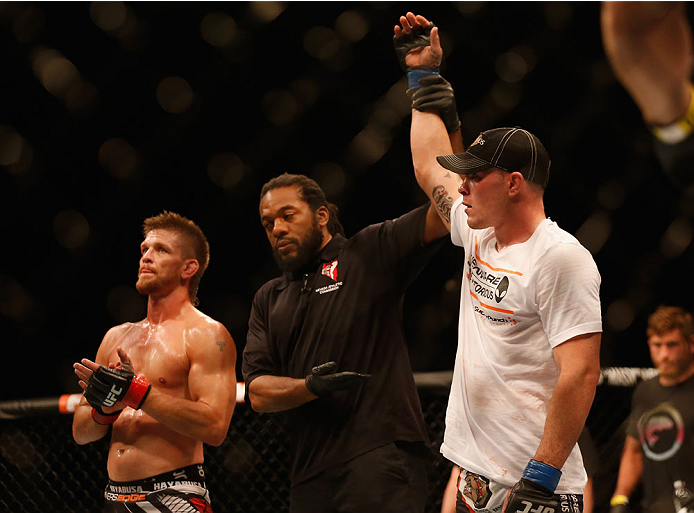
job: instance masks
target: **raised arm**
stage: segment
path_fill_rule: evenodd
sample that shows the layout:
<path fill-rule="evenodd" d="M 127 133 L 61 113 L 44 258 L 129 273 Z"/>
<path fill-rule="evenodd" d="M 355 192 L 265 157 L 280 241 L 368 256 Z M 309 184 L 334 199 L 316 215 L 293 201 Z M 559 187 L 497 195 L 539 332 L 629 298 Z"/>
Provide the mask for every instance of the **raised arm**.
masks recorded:
<path fill-rule="evenodd" d="M 645 121 L 651 125 L 667 125 L 675 122 L 684 116 L 690 106 L 692 62 L 692 36 L 686 13 L 686 4 L 682 2 L 661 2 L 653 1 L 639 2 L 630 1 L 626 2 L 603 2 L 601 12 L 601 25 L 604 48 L 616 76 L 629 93 L 641 111 Z"/>
<path fill-rule="evenodd" d="M 460 182 L 459 176 L 449 172 L 437 164 L 436 156 L 463 151 L 463 148 L 452 89 L 446 81 L 427 74 L 427 70 L 438 70 L 443 53 L 437 27 L 432 26 L 427 39 L 420 38 L 420 42 L 431 43 L 426 46 L 411 46 L 403 58 L 408 69 L 422 73 L 421 82 L 410 84 L 413 101 L 411 136 L 411 148 L 416 179 L 422 189 L 432 201 L 433 208 L 427 220 L 425 236 L 439 236 L 444 229 L 450 232 L 450 211 L 453 201 L 459 196 L 458 189 Z M 408 13 L 400 18 L 400 25 L 394 27 L 394 39 L 397 51 L 399 40 L 417 40 L 416 36 L 432 25 L 424 16 Z M 425 87 L 434 87 L 433 93 L 428 93 Z M 423 86 L 421 91 L 413 90 L 413 86 Z M 434 216 L 434 210 L 438 217 Z"/>

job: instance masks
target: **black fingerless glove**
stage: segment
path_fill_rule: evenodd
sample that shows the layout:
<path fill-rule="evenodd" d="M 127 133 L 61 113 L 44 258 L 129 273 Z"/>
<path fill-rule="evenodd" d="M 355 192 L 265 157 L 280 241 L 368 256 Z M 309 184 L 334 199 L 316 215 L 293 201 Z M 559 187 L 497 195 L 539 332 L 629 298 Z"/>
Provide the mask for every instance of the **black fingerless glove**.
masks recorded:
<path fill-rule="evenodd" d="M 152 387 L 143 376 L 136 376 L 132 371 L 120 369 L 112 369 L 102 365 L 97 370 L 93 372 L 88 382 L 84 395 L 87 400 L 94 408 L 109 407 L 114 406 L 119 400 L 125 405 L 136 409 L 140 409 Z"/>

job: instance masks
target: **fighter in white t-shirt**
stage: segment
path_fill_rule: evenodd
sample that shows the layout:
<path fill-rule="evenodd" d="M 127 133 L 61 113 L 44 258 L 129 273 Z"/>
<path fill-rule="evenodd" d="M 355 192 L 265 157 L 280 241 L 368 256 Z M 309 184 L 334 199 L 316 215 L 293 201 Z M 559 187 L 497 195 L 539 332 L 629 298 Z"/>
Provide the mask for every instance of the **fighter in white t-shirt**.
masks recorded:
<path fill-rule="evenodd" d="M 458 484 L 457 510 L 501 511 L 507 498 L 506 511 L 549 513 L 549 509 L 580 512 L 586 477 L 577 441 L 590 408 L 600 372 L 599 357 L 601 318 L 599 294 L 600 276 L 590 253 L 545 215 L 543 197 L 549 178 L 550 158 L 536 136 L 519 128 L 502 128 L 484 131 L 464 153 L 451 154 L 456 134 L 449 135 L 440 116 L 446 119 L 443 97 L 453 89 L 435 72 L 421 69 L 438 67 L 442 53 L 437 29 L 423 17 L 407 13 L 395 29 L 395 41 L 413 41 L 405 60 L 408 66 L 419 66 L 409 73 L 413 102 L 411 137 L 413 161 L 418 183 L 436 205 L 441 224 L 428 223 L 427 230 L 450 230 L 453 243 L 466 249 L 461 297 L 459 340 L 441 453 L 462 468 Z"/>

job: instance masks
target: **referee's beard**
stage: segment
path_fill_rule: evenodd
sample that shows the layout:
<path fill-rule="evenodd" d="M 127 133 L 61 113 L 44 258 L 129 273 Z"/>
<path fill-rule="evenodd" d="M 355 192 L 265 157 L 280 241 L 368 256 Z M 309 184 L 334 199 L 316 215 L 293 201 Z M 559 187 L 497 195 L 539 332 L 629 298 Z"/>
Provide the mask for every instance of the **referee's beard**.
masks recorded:
<path fill-rule="evenodd" d="M 283 272 L 293 272 L 299 270 L 309 262 L 317 253 L 321 247 L 324 239 L 323 234 L 318 224 L 316 217 L 313 217 L 311 228 L 304 238 L 297 243 L 296 253 L 292 255 L 282 256 L 275 245 L 272 249 L 273 256 L 279 267 Z"/>

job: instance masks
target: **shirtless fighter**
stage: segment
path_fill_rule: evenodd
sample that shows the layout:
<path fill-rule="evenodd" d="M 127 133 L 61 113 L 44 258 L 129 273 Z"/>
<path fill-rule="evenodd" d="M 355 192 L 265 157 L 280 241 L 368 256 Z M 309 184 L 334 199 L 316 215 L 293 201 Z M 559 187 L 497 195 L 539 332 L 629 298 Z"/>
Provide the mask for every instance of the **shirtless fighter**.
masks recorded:
<path fill-rule="evenodd" d="M 209 494 L 205 484 L 203 465 L 203 444 L 220 445 L 226 436 L 236 400 L 236 349 L 232 338 L 224 326 L 196 309 L 198 285 L 209 261 L 209 246 L 203 233 L 195 223 L 176 213 L 166 212 L 144 220 L 137 290 L 148 297 L 147 317 L 139 322 L 120 324 L 107 332 L 98 350 L 95 362 L 85 359 L 73 365 L 85 394 L 74 414 L 73 437 L 79 445 L 103 438 L 112 427 L 107 466 L 109 481 L 105 491 L 104 512 L 131 511 L 181 511 L 189 505 L 202 512 L 211 512 Z"/>

